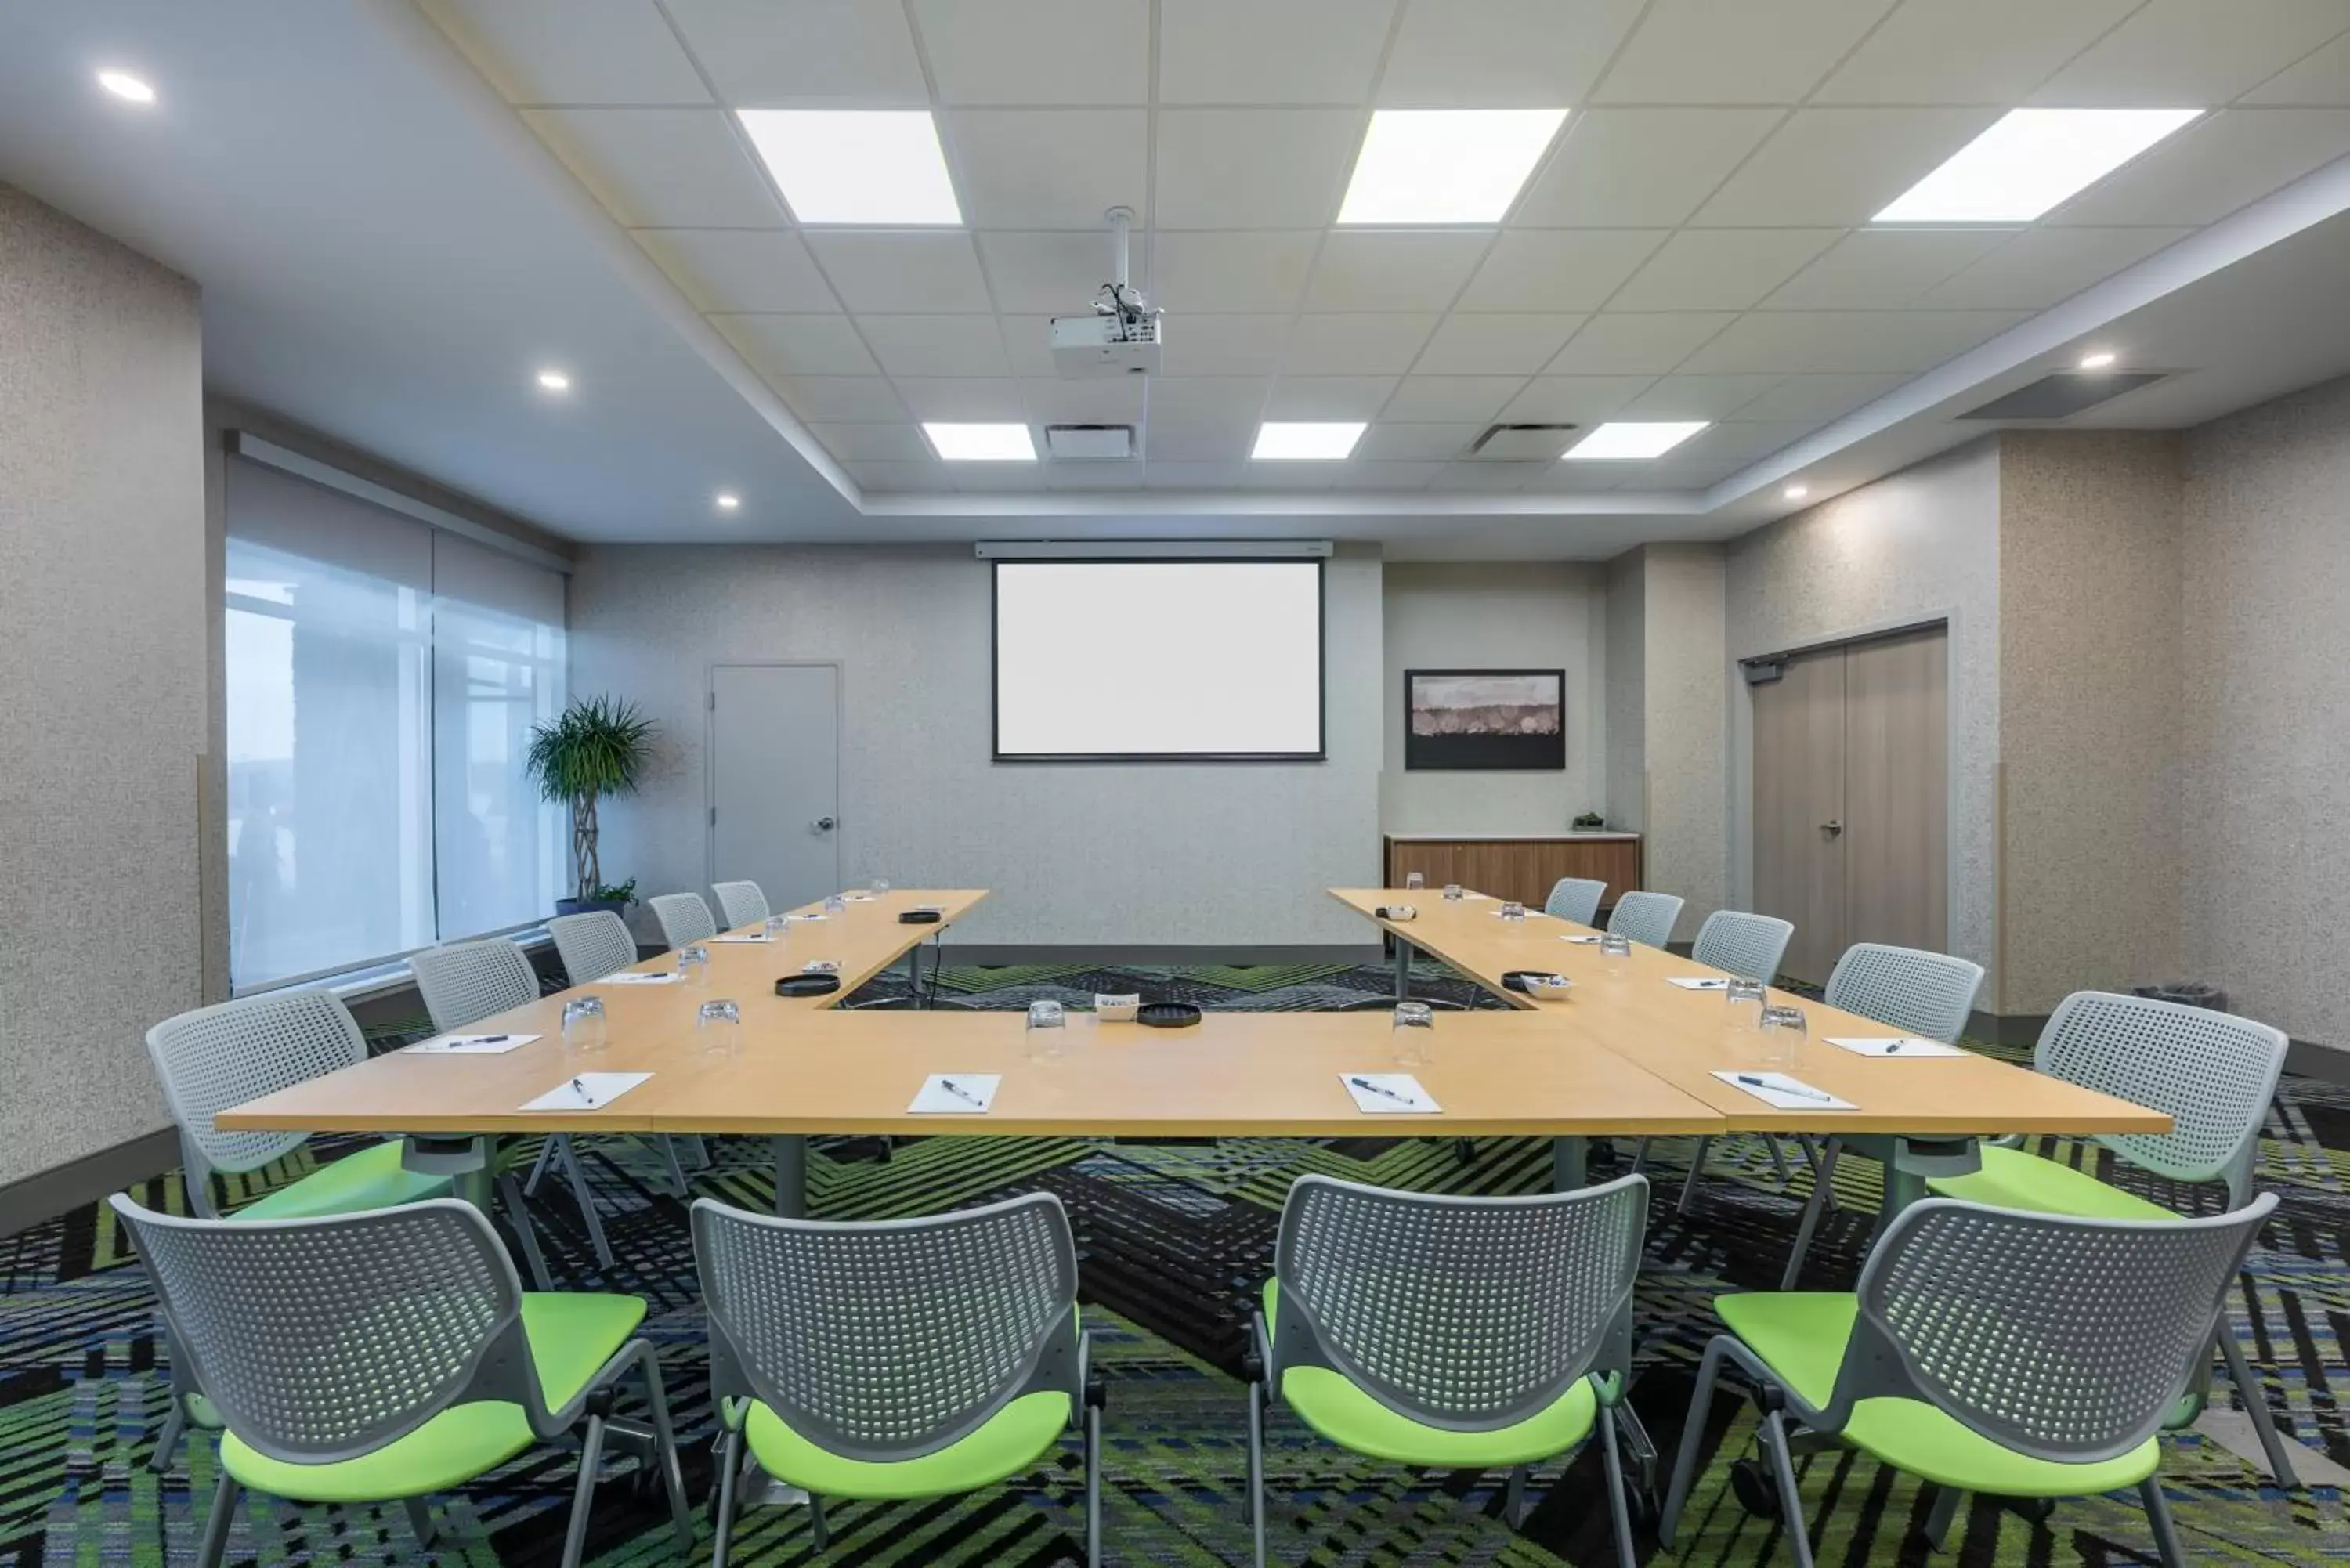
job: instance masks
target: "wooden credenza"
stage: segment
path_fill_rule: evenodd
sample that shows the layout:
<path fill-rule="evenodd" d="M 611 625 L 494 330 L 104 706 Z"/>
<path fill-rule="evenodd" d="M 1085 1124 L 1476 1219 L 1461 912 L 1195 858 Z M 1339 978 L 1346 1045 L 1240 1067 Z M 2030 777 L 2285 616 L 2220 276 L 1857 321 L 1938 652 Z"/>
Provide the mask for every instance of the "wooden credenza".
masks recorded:
<path fill-rule="evenodd" d="M 1383 887 L 1401 888 L 1411 871 L 1419 871 L 1431 889 L 1453 883 L 1502 898 L 1539 908 L 1558 878 L 1570 877 L 1600 879 L 1609 886 L 1601 906 L 1611 907 L 1619 894 L 1642 887 L 1641 837 L 1636 834 L 1601 832 L 1545 836 L 1392 835 L 1383 836 Z"/>

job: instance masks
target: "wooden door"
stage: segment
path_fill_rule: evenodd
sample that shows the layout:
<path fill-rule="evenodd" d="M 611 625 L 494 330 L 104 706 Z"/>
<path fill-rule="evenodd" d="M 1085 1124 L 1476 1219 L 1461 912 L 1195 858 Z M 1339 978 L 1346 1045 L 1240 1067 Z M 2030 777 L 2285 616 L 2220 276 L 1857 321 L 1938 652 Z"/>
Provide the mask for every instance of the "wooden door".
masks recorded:
<path fill-rule="evenodd" d="M 1846 671 L 1844 649 L 1833 649 L 1788 658 L 1780 679 L 1752 687 L 1753 721 L 1753 849 L 1756 909 L 1791 920 L 1795 928 L 1783 962 L 1783 972 L 1795 978 L 1824 982 L 1844 946 L 1846 886 L 1840 827 L 1846 814 Z"/>
<path fill-rule="evenodd" d="M 1851 645 L 1845 650 L 1846 794 L 1844 845 L 1846 898 L 1845 940 L 1883 942 L 1939 951 L 1947 950 L 1947 633 L 1940 627 Z"/>

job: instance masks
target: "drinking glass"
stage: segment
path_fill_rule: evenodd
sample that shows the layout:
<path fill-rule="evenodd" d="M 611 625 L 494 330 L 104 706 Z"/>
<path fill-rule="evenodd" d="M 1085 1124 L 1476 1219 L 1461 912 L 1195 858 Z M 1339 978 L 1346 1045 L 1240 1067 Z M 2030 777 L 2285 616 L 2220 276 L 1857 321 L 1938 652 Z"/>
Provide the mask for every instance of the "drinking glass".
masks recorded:
<path fill-rule="evenodd" d="M 823 907 L 827 914 L 839 914 L 845 911 L 847 906 L 847 901 L 845 896 L 837 891 L 826 897 Z"/>
<path fill-rule="evenodd" d="M 1066 1045 L 1066 1013 L 1062 1002 L 1047 999 L 1041 999 L 1031 1002 L 1026 1013 L 1025 1033 L 1028 1057 L 1032 1061 L 1054 1060 L 1063 1055 Z"/>
<path fill-rule="evenodd" d="M 1391 1039 L 1394 1058 L 1399 1065 L 1409 1068 L 1424 1067 L 1432 1061 L 1434 1015 L 1432 1007 L 1427 1002 L 1405 1002 L 1396 1004 L 1392 1014 Z"/>
<path fill-rule="evenodd" d="M 781 942 L 786 940 L 790 924 L 787 915 L 771 914 L 764 922 L 764 935 L 772 941 Z"/>
<path fill-rule="evenodd" d="M 707 947 L 701 944 L 690 944 L 678 950 L 678 969 L 683 984 L 690 988 L 698 989 L 708 984 L 711 961 Z"/>
<path fill-rule="evenodd" d="M 1767 991 L 1762 981 L 1742 977 L 1732 977 L 1726 987 L 1725 993 L 1733 1028 L 1742 1031 L 1759 1028 L 1761 1010 L 1767 1004 Z"/>
<path fill-rule="evenodd" d="M 1762 1060 L 1765 1065 L 1781 1068 L 1793 1068 L 1799 1065 L 1807 1032 L 1806 1015 L 1800 1007 L 1766 1005 L 1761 1011 L 1759 1023 L 1762 1038 Z"/>
<path fill-rule="evenodd" d="M 1403 887 L 1408 890 L 1417 890 L 1425 888 L 1425 879 L 1423 874 L 1418 871 L 1408 872 Z"/>
<path fill-rule="evenodd" d="M 738 1053 L 740 1041 L 740 1011 L 735 1001 L 718 999 L 702 1002 L 697 1012 L 697 1035 L 704 1056 L 732 1058 Z"/>
<path fill-rule="evenodd" d="M 561 1020 L 561 1033 L 567 1049 L 584 1053 L 598 1051 L 608 1044 L 606 1011 L 602 999 L 593 994 L 571 998 L 564 1005 Z"/>
<path fill-rule="evenodd" d="M 1610 932 L 1602 935 L 1600 949 L 1606 971 L 1612 976 L 1620 976 L 1627 971 L 1632 944 L 1629 938 L 1621 934 Z"/>
<path fill-rule="evenodd" d="M 1499 911 L 1500 917 L 1505 920 L 1513 922 L 1523 921 L 1528 915 L 1524 904 L 1515 901 L 1507 901 L 1503 903 Z"/>
<path fill-rule="evenodd" d="M 886 879 L 878 877 L 870 879 L 868 890 L 877 898 L 887 895 L 890 889 L 890 883 Z"/>
<path fill-rule="evenodd" d="M 1447 883 L 1444 888 L 1442 896 L 1446 900 L 1458 901 L 1463 898 L 1463 889 L 1461 885 L 1457 883 Z"/>

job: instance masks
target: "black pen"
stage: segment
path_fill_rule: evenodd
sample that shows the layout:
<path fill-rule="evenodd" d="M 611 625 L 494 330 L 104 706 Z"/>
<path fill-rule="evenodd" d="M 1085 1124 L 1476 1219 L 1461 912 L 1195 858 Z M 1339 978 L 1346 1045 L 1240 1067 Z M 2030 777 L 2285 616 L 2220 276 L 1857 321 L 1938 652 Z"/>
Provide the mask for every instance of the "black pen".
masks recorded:
<path fill-rule="evenodd" d="M 942 1089 L 983 1110 L 986 1108 L 984 1101 L 970 1094 L 949 1079 L 941 1076 L 937 1080 Z"/>
<path fill-rule="evenodd" d="M 1348 1081 L 1351 1085 L 1388 1097 L 1408 1106 L 1416 1106 L 1418 1102 L 1412 1098 L 1359 1076 L 1351 1076 Z"/>
<path fill-rule="evenodd" d="M 501 1033 L 497 1034 L 468 1037 L 461 1041 L 462 1044 L 503 1044 L 512 1036 Z"/>
<path fill-rule="evenodd" d="M 1740 1084 L 1771 1092 L 1788 1095 L 1826 1102 L 1834 1100 L 1835 1096 L 1805 1086 L 1792 1085 L 1774 1085 L 1751 1075 L 1741 1074 L 1736 1076 Z"/>
<path fill-rule="evenodd" d="M 575 1076 L 571 1081 L 571 1085 L 584 1102 L 587 1108 L 596 1108 L 596 1102 L 593 1096 L 580 1078 Z"/>

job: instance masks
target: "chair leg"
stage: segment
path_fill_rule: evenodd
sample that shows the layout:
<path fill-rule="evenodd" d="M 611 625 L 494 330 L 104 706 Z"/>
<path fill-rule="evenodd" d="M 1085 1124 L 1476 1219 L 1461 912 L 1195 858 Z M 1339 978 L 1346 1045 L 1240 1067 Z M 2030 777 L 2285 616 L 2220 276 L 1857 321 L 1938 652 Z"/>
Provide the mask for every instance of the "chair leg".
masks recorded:
<path fill-rule="evenodd" d="M 664 1163 L 673 1194 L 681 1199 L 690 1198 L 690 1189 L 678 1154 L 676 1138 L 661 1136 L 654 1140 Z"/>
<path fill-rule="evenodd" d="M 2264 1384 L 2253 1376 L 2229 1324 L 2223 1319 L 2215 1336 L 2231 1378 L 2238 1388 L 2277 1484 L 2285 1490 L 2299 1490 L 2301 1483 L 2289 1456 L 2291 1446 L 2279 1434 L 2266 1400 Z"/>
<path fill-rule="evenodd" d="M 1523 1465 L 1512 1466 L 1508 1475 L 1504 1495 L 1503 1519 L 1506 1525 L 1513 1531 L 1519 1528 L 1524 1515 L 1527 1468 Z"/>
<path fill-rule="evenodd" d="M 641 1350 L 641 1364 L 656 1439 L 653 1462 L 660 1465 L 663 1485 L 670 1501 L 671 1515 L 681 1552 L 691 1551 L 694 1532 L 691 1508 L 684 1488 L 675 1431 L 656 1354 L 649 1344 Z"/>
<path fill-rule="evenodd" d="M 545 1139 L 523 1188 L 525 1197 L 536 1197 L 543 1177 L 557 1156 L 560 1147 L 567 1142 L 567 1135 L 551 1135 Z"/>
<path fill-rule="evenodd" d="M 1683 1424 L 1682 1435 L 1659 1527 L 1659 1542 L 1669 1549 L 1672 1546 L 1680 1512 L 1684 1507 L 1696 1468 L 1698 1450 L 1725 1351 L 1720 1338 L 1710 1342 L 1702 1357 L 1690 1407 Z"/>
<path fill-rule="evenodd" d="M 1966 1494 L 1958 1489 L 1938 1485 L 1925 1528 L 1925 1536 L 1933 1550 L 1939 1552 L 1947 1550 L 1950 1532 Z"/>
<path fill-rule="evenodd" d="M 1266 1528 L 1264 1516 L 1263 1428 L 1263 1388 L 1262 1383 L 1253 1382 L 1249 1389 L 1248 1480 L 1249 1515 L 1252 1527 L 1254 1568 L 1264 1568 L 1266 1561 Z"/>
<path fill-rule="evenodd" d="M 1599 1409 L 1601 1438 L 1608 1486 L 1608 1495 L 1619 1568 L 1638 1568 L 1632 1533 L 1617 1429 L 1613 1410 L 1604 1404 Z"/>
<path fill-rule="evenodd" d="M 2139 1492 L 2147 1514 L 2155 1542 L 2158 1559 L 2165 1568 L 2184 1568 L 2186 1558 L 2157 1474 L 2147 1477 L 2139 1485 Z"/>
<path fill-rule="evenodd" d="M 524 1256 L 525 1267 L 536 1289 L 543 1293 L 551 1292 L 554 1287 L 541 1250 L 535 1225 L 527 1210 L 521 1187 L 511 1171 L 504 1171 L 497 1178 L 498 1195 Z"/>
<path fill-rule="evenodd" d="M 613 1267 L 614 1259 L 577 1149 L 567 1137 L 562 1157 L 567 1180 L 589 1236 L 594 1254 L 600 1267 L 608 1270 Z"/>
<path fill-rule="evenodd" d="M 1700 1179 L 1711 1143 L 1711 1137 L 1700 1137 L 1697 1140 L 1676 1210 L 1677 1214 L 1685 1216 L 1690 1212 L 1695 1191 Z"/>
<path fill-rule="evenodd" d="M 404 1500 L 404 1510 L 421 1546 L 428 1550 L 432 1548 L 437 1537 L 437 1529 L 429 1502 L 419 1496 Z"/>
<path fill-rule="evenodd" d="M 1798 1135 L 1796 1142 L 1814 1177 L 1816 1183 L 1821 1161 L 1821 1140 L 1814 1135 Z M 1826 1191 L 1825 1205 L 1828 1211 L 1835 1211 L 1840 1206 L 1831 1185 Z"/>
<path fill-rule="evenodd" d="M 223 1559 L 243 1487 L 224 1471 L 216 1487 L 211 1513 L 208 1517 L 198 1560 L 198 1568 L 217 1568 Z"/>
<path fill-rule="evenodd" d="M 690 1134 L 682 1136 L 682 1140 L 695 1168 L 704 1170 L 713 1168 L 714 1161 L 704 1136 L 700 1134 Z"/>
<path fill-rule="evenodd" d="M 1808 1527 L 1788 1446 L 1783 1412 L 1774 1410 L 1765 1415 L 1762 1428 L 1763 1446 L 1776 1477 L 1781 1496 L 1782 1521 L 1800 1568 L 1814 1568 L 1814 1559 L 1808 1537 Z"/>
<path fill-rule="evenodd" d="M 167 1472 L 170 1469 L 187 1420 L 183 1398 L 175 1391 L 171 1396 L 170 1407 L 165 1422 L 148 1460 L 148 1469 L 154 1473 Z"/>
<path fill-rule="evenodd" d="M 606 1425 L 600 1417 L 591 1415 L 588 1418 L 579 1462 L 579 1471 L 561 1561 L 561 1568 L 579 1568 L 591 1515 Z"/>
<path fill-rule="evenodd" d="M 1779 1286 L 1782 1291 L 1794 1291 L 1829 1197 L 1834 1172 L 1841 1153 L 1841 1139 L 1831 1137 L 1823 1148 L 1814 1168 L 1814 1189 L 1804 1207 L 1796 1237 Z"/>
<path fill-rule="evenodd" d="M 1098 1568 L 1101 1541 L 1100 1409 L 1089 1407 L 1087 1411 L 1085 1447 L 1087 1559 L 1087 1568 Z"/>
<path fill-rule="evenodd" d="M 1792 1175 L 1779 1140 L 1775 1136 L 1764 1135 L 1765 1147 L 1773 1166 L 1775 1174 L 1783 1189 L 1792 1181 Z"/>
<path fill-rule="evenodd" d="M 829 1544 L 828 1527 L 820 1498 L 811 1492 L 806 1499 L 810 1514 L 813 1547 L 819 1552 L 827 1550 Z"/>
<path fill-rule="evenodd" d="M 1650 1137 L 1643 1137 L 1638 1141 L 1630 1168 L 1631 1173 L 1638 1174 L 1642 1171 L 1649 1150 L 1652 1140 Z"/>
<path fill-rule="evenodd" d="M 714 1523 L 712 1568 L 726 1568 L 740 1469 L 741 1434 L 730 1429 L 723 1432 L 717 1459 L 718 1488 L 716 1516 Z"/>

